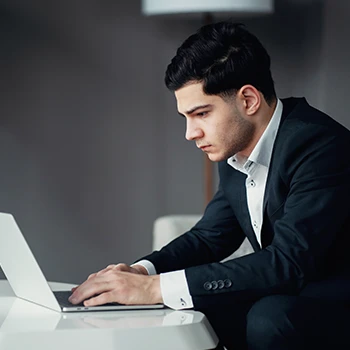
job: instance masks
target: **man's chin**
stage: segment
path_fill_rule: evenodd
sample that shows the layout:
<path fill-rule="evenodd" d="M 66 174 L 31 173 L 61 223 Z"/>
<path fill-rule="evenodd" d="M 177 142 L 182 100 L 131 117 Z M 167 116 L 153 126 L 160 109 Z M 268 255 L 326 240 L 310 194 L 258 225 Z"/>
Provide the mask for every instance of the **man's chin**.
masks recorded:
<path fill-rule="evenodd" d="M 225 159 L 222 155 L 210 153 L 207 154 L 207 155 L 210 161 L 211 160 L 213 162 L 219 162 L 223 160 L 225 160 Z"/>

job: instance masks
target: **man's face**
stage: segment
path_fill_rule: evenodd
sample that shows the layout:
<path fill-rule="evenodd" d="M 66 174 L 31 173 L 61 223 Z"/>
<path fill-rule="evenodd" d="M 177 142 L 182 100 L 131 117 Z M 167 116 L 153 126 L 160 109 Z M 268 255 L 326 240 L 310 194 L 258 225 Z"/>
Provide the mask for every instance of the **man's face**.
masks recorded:
<path fill-rule="evenodd" d="M 186 139 L 195 141 L 198 148 L 205 152 L 211 161 L 220 161 L 225 160 L 237 153 L 244 152 L 252 141 L 255 130 L 254 126 L 249 119 L 243 114 L 244 109 L 238 107 L 235 96 L 225 99 L 216 95 L 204 95 L 202 83 L 196 82 L 185 86 L 176 91 L 175 94 L 177 101 L 178 112 L 182 115 L 186 117 Z"/>

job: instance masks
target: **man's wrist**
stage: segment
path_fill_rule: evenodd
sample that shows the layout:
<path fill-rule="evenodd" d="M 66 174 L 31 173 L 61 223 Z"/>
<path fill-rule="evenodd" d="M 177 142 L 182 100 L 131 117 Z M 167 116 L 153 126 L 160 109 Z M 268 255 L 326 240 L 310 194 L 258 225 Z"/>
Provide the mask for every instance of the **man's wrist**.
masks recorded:
<path fill-rule="evenodd" d="M 152 281 L 151 286 L 151 292 L 152 298 L 154 301 L 154 303 L 163 303 L 163 298 L 161 293 L 160 280 L 160 275 L 154 275 L 150 276 L 150 277 Z"/>

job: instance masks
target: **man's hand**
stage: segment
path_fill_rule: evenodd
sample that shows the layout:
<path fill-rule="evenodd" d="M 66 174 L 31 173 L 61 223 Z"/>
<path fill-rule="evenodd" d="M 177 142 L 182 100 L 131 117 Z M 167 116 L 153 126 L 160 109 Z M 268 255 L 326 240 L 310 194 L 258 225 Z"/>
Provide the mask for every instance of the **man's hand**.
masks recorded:
<path fill-rule="evenodd" d="M 140 265 L 135 265 L 131 267 L 125 264 L 120 264 L 116 265 L 110 265 L 106 268 L 96 273 L 91 274 L 86 281 L 77 287 L 72 289 L 72 294 L 69 300 L 72 304 L 77 304 L 83 301 L 85 306 L 93 306 L 107 303 L 116 302 L 123 304 L 154 304 L 163 302 L 160 289 L 160 280 L 159 275 L 155 275 L 149 276 L 145 268 Z"/>

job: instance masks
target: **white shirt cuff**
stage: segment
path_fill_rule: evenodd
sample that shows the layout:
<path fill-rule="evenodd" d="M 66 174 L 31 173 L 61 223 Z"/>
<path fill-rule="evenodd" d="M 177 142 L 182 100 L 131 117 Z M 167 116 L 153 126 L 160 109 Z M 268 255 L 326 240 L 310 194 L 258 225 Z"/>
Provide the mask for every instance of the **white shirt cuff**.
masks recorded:
<path fill-rule="evenodd" d="M 173 309 L 178 310 L 184 309 L 193 308 L 193 303 L 192 298 L 190 294 L 184 270 L 178 270 L 180 271 L 169 272 L 160 274 L 160 286 L 164 304 L 169 307 Z"/>
<path fill-rule="evenodd" d="M 144 267 L 147 271 L 149 276 L 150 275 L 155 275 L 157 274 L 156 270 L 154 266 L 150 261 L 146 260 L 141 260 L 137 262 L 136 263 L 131 265 L 131 267 L 135 265 L 140 265 Z"/>

